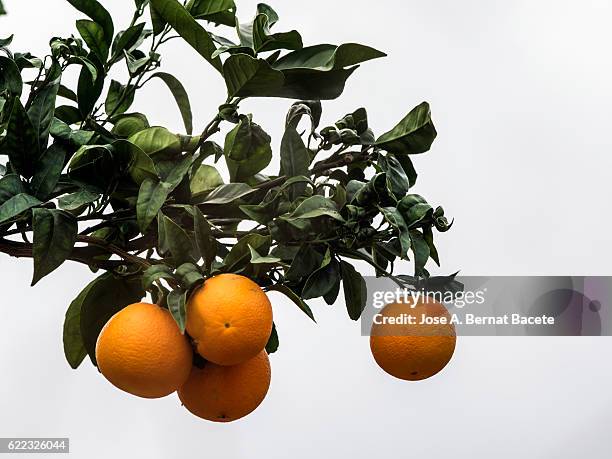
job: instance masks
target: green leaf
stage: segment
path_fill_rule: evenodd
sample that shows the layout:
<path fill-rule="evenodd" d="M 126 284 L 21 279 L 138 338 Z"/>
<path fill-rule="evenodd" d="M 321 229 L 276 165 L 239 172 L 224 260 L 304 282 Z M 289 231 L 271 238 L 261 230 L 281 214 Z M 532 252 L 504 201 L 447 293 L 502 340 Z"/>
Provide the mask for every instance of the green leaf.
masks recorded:
<path fill-rule="evenodd" d="M 399 155 L 404 154 L 416 154 L 428 151 L 436 137 L 437 133 L 432 121 L 430 108 L 428 102 L 424 102 L 416 107 L 396 126 L 390 131 L 379 137 L 375 143 L 379 147 L 388 151 Z"/>
<path fill-rule="evenodd" d="M 195 252 L 196 252 L 193 242 L 185 230 L 171 219 L 160 212 L 158 216 L 158 225 L 161 226 L 165 239 L 165 243 L 175 262 L 174 264 L 179 265 L 186 262 L 195 262 L 196 260 Z"/>
<path fill-rule="evenodd" d="M 0 151 L 3 154 L 7 154 L 11 164 L 17 172 L 27 179 L 31 178 L 34 172 L 35 162 L 39 146 L 38 141 L 39 139 L 36 131 L 24 108 L 19 99 L 16 96 L 13 101 L 10 118 L 6 130 L 6 135 Z"/>
<path fill-rule="evenodd" d="M 412 188 L 416 183 L 418 176 L 418 174 L 410 158 L 410 156 L 406 155 L 400 155 L 395 157 L 401 165 L 409 181 L 409 187 Z"/>
<path fill-rule="evenodd" d="M 186 322 L 186 313 L 187 291 L 183 290 L 173 290 L 168 296 L 167 301 L 169 310 L 172 316 L 176 322 L 182 334 L 184 334 L 185 330 Z"/>
<path fill-rule="evenodd" d="M 97 339 L 103 327 L 113 315 L 129 305 L 140 301 L 145 294 L 140 281 L 140 277 L 116 277 L 111 273 L 105 273 L 90 284 L 81 304 L 80 317 L 80 324 L 81 334 L 84 346 L 93 363 L 97 366 L 95 354 Z"/>
<path fill-rule="evenodd" d="M 0 15 L 5 15 L 6 13 L 6 11 L 2 3 L 2 1 L 0 1 Z"/>
<path fill-rule="evenodd" d="M 300 247 L 291 264 L 290 268 L 286 272 L 284 277 L 288 280 L 297 282 L 309 276 L 321 266 L 323 261 L 323 257 L 320 253 L 313 249 L 310 244 L 302 244 Z"/>
<path fill-rule="evenodd" d="M 204 280 L 204 277 L 197 266 L 192 263 L 185 263 L 176 268 L 176 275 L 182 285 L 189 291 L 195 284 L 200 283 Z"/>
<path fill-rule="evenodd" d="M 301 297 L 290 288 L 283 284 L 276 284 L 269 287 L 268 288 L 269 291 L 277 291 L 285 295 L 295 304 L 312 320 L 316 323 L 313 313 L 310 307 L 303 301 Z"/>
<path fill-rule="evenodd" d="M 23 89 L 23 84 L 19 68 L 13 59 L 11 59 L 5 56 L 0 56 L 0 92 L 6 90 L 11 95 L 20 97 Z"/>
<path fill-rule="evenodd" d="M 23 212 L 31 208 L 43 204 L 38 199 L 25 193 L 19 193 L 9 199 L 0 206 L 0 224 L 19 216 Z"/>
<path fill-rule="evenodd" d="M 153 221 L 164 204 L 171 191 L 172 186 L 168 183 L 147 178 L 143 181 L 138 194 L 136 209 L 138 225 L 143 234 Z"/>
<path fill-rule="evenodd" d="M 272 256 L 262 256 L 258 253 L 256 249 L 255 249 L 249 245 L 250 252 L 251 256 L 250 261 L 251 264 L 276 264 L 282 261 L 280 258 Z"/>
<path fill-rule="evenodd" d="M 52 144 L 42 155 L 36 166 L 36 170 L 32 179 L 30 186 L 33 195 L 39 199 L 44 200 L 53 192 L 58 182 L 65 163 L 66 151 L 63 147 L 58 144 Z"/>
<path fill-rule="evenodd" d="M 117 116 L 114 117 L 114 126 L 111 132 L 119 137 L 127 138 L 150 127 L 147 117 L 141 113 L 131 113 Z"/>
<path fill-rule="evenodd" d="M 128 87 L 112 79 L 105 103 L 105 110 L 108 115 L 117 115 L 125 113 L 131 106 L 134 100 L 135 88 L 131 85 Z"/>
<path fill-rule="evenodd" d="M 109 63 L 111 65 L 122 59 L 124 51 L 130 51 L 141 42 L 146 37 L 151 34 L 151 31 L 145 31 L 143 35 L 145 23 L 141 23 L 133 26 L 120 33 L 115 40 L 112 47 L 113 57 Z"/>
<path fill-rule="evenodd" d="M 207 196 L 202 202 L 202 204 L 213 204 L 217 205 L 222 204 L 229 204 L 256 191 L 245 183 L 230 183 L 218 187 L 210 193 Z"/>
<path fill-rule="evenodd" d="M 141 149 L 127 140 L 120 139 L 113 142 L 112 147 L 116 159 L 127 165 L 127 171 L 134 182 L 140 185 L 147 179 L 159 180 L 159 173 L 152 158 Z"/>
<path fill-rule="evenodd" d="M 104 34 L 105 43 L 110 47 L 114 34 L 114 27 L 111 15 L 108 12 L 97 0 L 67 0 L 71 5 L 86 15 L 102 27 Z"/>
<path fill-rule="evenodd" d="M 63 121 L 57 118 L 54 118 L 51 125 L 50 132 L 53 137 L 64 141 L 75 147 L 79 148 L 91 142 L 96 133 L 92 131 L 84 130 L 73 130 Z"/>
<path fill-rule="evenodd" d="M 54 209 L 36 208 L 33 212 L 33 249 L 34 271 L 32 286 L 36 284 L 39 280 L 59 267 L 71 254 L 75 244 L 78 230 L 77 220 L 71 214 Z"/>
<path fill-rule="evenodd" d="M 193 174 L 190 180 L 190 189 L 193 199 L 197 201 L 213 190 L 222 185 L 223 185 L 223 180 L 220 174 L 216 168 L 209 165 L 201 164 Z"/>
<path fill-rule="evenodd" d="M 346 305 L 349 316 L 352 320 L 358 320 L 360 317 L 366 305 L 367 297 L 367 287 L 364 278 L 355 269 L 351 264 L 341 260 L 341 273 Z"/>
<path fill-rule="evenodd" d="M 240 181 L 246 181 L 265 168 L 270 162 L 272 158 L 271 139 L 269 135 L 258 125 L 252 122 L 250 117 L 242 116 L 240 121 L 236 127 L 226 135 L 224 152 L 230 175 L 231 182 Z"/>
<path fill-rule="evenodd" d="M 175 277 L 172 272 L 173 271 L 171 267 L 164 264 L 157 264 L 150 267 L 143 273 L 142 280 L 142 286 L 144 290 L 149 291 L 155 282 L 161 279 L 174 279 Z"/>
<path fill-rule="evenodd" d="M 306 219 L 316 218 L 323 216 L 327 216 L 339 221 L 344 221 L 343 217 L 339 213 L 334 202 L 330 199 L 319 195 L 315 195 L 303 201 L 287 219 L 289 220 Z"/>
<path fill-rule="evenodd" d="M 182 38 L 188 43 L 217 70 L 222 73 L 222 64 L 218 57 L 214 59 L 210 56 L 217 50 L 209 34 L 191 15 L 177 0 L 151 0 L 151 4 L 155 10 L 157 14 L 173 27 Z"/>
<path fill-rule="evenodd" d="M 68 211 L 75 211 L 79 209 L 88 204 L 92 203 L 97 200 L 101 196 L 84 189 L 82 189 L 74 193 L 64 196 L 59 199 L 59 205 L 61 209 Z"/>
<path fill-rule="evenodd" d="M 267 343 L 265 348 L 267 353 L 270 354 L 274 353 L 278 350 L 279 346 L 279 341 L 277 332 L 275 324 L 273 323 L 272 331 L 269 339 Z"/>
<path fill-rule="evenodd" d="M 128 141 L 141 149 L 147 154 L 153 158 L 171 158 L 177 155 L 181 150 L 181 142 L 177 135 L 172 133 L 165 128 L 161 127 L 153 127 L 139 132 L 129 137 Z"/>
<path fill-rule="evenodd" d="M 99 58 L 101 62 L 105 62 L 108 58 L 109 50 L 109 46 L 105 39 L 105 34 L 104 29 L 100 25 L 93 21 L 87 20 L 78 20 L 76 23 L 77 30 L 91 51 Z"/>
<path fill-rule="evenodd" d="M 284 175 L 289 177 L 302 176 L 308 175 L 311 161 L 310 153 L 306 147 L 301 137 L 294 127 L 288 127 L 285 132 L 281 144 L 280 158 L 281 163 L 280 176 Z M 289 194 L 292 201 L 304 193 L 306 187 L 306 183 L 292 184 L 289 190 Z"/>
<path fill-rule="evenodd" d="M 191 107 L 189 97 L 183 85 L 177 78 L 170 74 L 162 72 L 157 72 L 150 77 L 153 78 L 159 78 L 167 85 L 175 99 L 181 113 L 187 134 L 192 136 L 193 128 L 193 123 Z"/>
<path fill-rule="evenodd" d="M 212 227 L 200 210 L 196 207 L 194 207 L 194 230 L 196 242 L 200 256 L 204 261 L 205 272 L 210 273 L 212 265 L 216 257 L 217 251 L 217 242 L 212 232 Z"/>
<path fill-rule="evenodd" d="M 401 214 L 396 208 L 390 207 L 386 207 L 380 209 L 385 219 L 392 227 L 398 231 L 398 234 L 401 245 L 401 258 L 405 259 L 407 258 L 407 254 L 411 246 L 411 240 L 407 224 Z"/>
<path fill-rule="evenodd" d="M 270 236 L 264 236 L 254 233 L 242 237 L 234 246 L 224 260 L 225 272 L 235 272 L 249 261 L 251 256 L 251 248 L 267 253 L 269 249 L 271 241 Z"/>

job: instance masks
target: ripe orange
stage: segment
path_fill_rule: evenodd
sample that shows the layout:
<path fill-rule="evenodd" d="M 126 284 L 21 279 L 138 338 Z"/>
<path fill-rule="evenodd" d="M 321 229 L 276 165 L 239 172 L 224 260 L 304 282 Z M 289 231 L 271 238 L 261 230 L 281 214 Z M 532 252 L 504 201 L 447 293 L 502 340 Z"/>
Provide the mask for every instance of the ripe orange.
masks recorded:
<path fill-rule="evenodd" d="M 96 344 L 96 359 L 100 371 L 113 385 L 131 394 L 146 398 L 158 398 L 166 396 L 177 390 L 187 379 L 191 370 L 193 358 L 193 352 L 188 340 L 180 331 L 170 313 L 156 305 L 144 303 L 137 303 L 128 306 L 114 315 L 103 328 Z"/>
<path fill-rule="evenodd" d="M 207 362 L 202 370 L 194 367 L 190 376 L 186 383 L 179 389 L 178 394 L 183 405 L 193 414 L 204 419 L 217 422 L 230 422 L 241 418 L 249 414 L 259 406 L 267 394 L 271 379 L 271 370 L 267 352 L 262 350 L 257 356 L 240 364 L 232 366 L 222 366 Z"/>
<path fill-rule="evenodd" d="M 410 303 L 393 303 L 388 305 L 383 309 L 379 318 L 375 318 L 375 322 L 372 327 L 370 341 L 371 352 L 379 366 L 388 373 L 400 379 L 414 381 L 429 378 L 443 369 L 451 359 L 456 345 L 456 335 L 454 325 L 449 323 L 443 324 L 419 324 L 422 316 L 450 321 L 449 313 L 443 305 L 429 298 L 417 302 L 413 310 Z M 388 322 L 405 316 L 407 314 L 415 317 L 417 324 L 393 324 Z"/>
<path fill-rule="evenodd" d="M 254 357 L 264 349 L 271 334 L 273 321 L 271 304 L 267 296 L 257 284 L 243 276 L 232 274 L 221 274 L 208 279 L 192 296 L 188 303 L 186 329 L 196 345 L 198 353 L 208 361 L 221 365 L 236 365 Z"/>

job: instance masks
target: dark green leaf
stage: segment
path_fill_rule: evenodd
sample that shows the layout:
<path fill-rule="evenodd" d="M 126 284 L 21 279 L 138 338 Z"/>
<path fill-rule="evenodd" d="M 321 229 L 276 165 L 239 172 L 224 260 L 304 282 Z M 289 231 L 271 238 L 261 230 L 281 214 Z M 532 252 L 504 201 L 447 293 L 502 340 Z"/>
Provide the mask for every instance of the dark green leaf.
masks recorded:
<path fill-rule="evenodd" d="M 197 19 L 204 19 L 213 23 L 226 25 L 232 27 L 236 26 L 236 17 L 235 19 L 236 6 L 233 0 L 191 0 L 186 7 L 192 16 Z"/>
<path fill-rule="evenodd" d="M 275 324 L 273 322 L 273 325 L 271 335 L 267 343 L 265 348 L 267 353 L 270 354 L 274 353 L 278 350 L 279 346 L 279 341 L 277 332 Z"/>
<path fill-rule="evenodd" d="M 367 295 L 367 287 L 364 278 L 355 269 L 351 264 L 341 260 L 341 271 L 345 300 L 349 317 L 353 320 L 358 320 L 360 317 L 366 305 Z"/>
<path fill-rule="evenodd" d="M 158 181 L 148 178 L 143 181 L 139 191 L 136 208 L 137 212 L 137 218 L 140 229 L 144 233 L 155 218 L 162 207 L 171 191 L 171 186 L 168 182 Z"/>
<path fill-rule="evenodd" d="M 390 192 L 394 194 L 397 199 L 401 199 L 409 190 L 410 186 L 409 180 L 400 162 L 391 154 L 386 156 L 380 155 L 379 158 L 379 164 L 381 168 L 386 174 L 387 186 Z"/>
<path fill-rule="evenodd" d="M 329 263 L 320 268 L 315 271 L 308 277 L 301 295 L 303 299 L 309 299 L 322 297 L 329 293 L 335 286 L 340 276 L 340 271 L 338 263 L 336 260 L 331 260 Z"/>
<path fill-rule="evenodd" d="M 35 172 L 30 185 L 33 195 L 39 199 L 44 200 L 52 193 L 59 180 L 62 171 L 65 163 L 66 151 L 63 147 L 58 144 L 52 144 L 42 155 L 37 164 Z"/>
<path fill-rule="evenodd" d="M 280 92 L 285 80 L 282 72 L 272 69 L 269 63 L 262 59 L 256 59 L 246 54 L 234 54 L 227 59 L 223 66 L 223 71 L 228 91 L 229 97 L 267 96 L 265 95 L 273 96 L 276 92 Z"/>
<path fill-rule="evenodd" d="M 303 201 L 287 219 L 290 220 L 318 218 L 316 217 L 327 216 L 339 221 L 345 221 L 338 211 L 335 203 L 330 199 L 319 195 L 315 195 Z"/>
<path fill-rule="evenodd" d="M 186 319 L 186 311 L 187 291 L 183 290 L 173 290 L 168 296 L 167 300 L 168 308 L 172 316 L 176 322 L 181 332 L 183 335 L 185 331 Z"/>
<path fill-rule="evenodd" d="M 11 95 L 18 97 L 20 97 L 23 89 L 23 84 L 19 68 L 13 59 L 11 59 L 5 56 L 0 56 L 0 92 L 6 90 Z"/>
<path fill-rule="evenodd" d="M 193 124 L 191 107 L 189 97 L 183 85 L 177 78 L 170 74 L 162 72 L 158 72 L 151 76 L 151 78 L 157 77 L 163 81 L 167 85 L 175 99 L 181 113 L 187 134 L 191 135 L 193 131 Z"/>
<path fill-rule="evenodd" d="M 23 212 L 33 207 L 40 205 L 41 203 L 38 199 L 25 193 L 21 193 L 12 197 L 3 203 L 0 207 L 0 224 L 19 216 Z"/>
<path fill-rule="evenodd" d="M 86 286 L 76 298 L 71 303 L 65 315 L 63 330 L 63 341 L 64 353 L 67 361 L 73 369 L 77 369 L 87 354 L 82 338 L 80 326 L 80 317 L 82 305 L 90 290 L 95 281 Z"/>
<path fill-rule="evenodd" d="M 160 212 L 158 216 L 158 224 L 162 229 L 165 240 L 164 243 L 172 256 L 176 266 L 186 262 L 195 262 L 197 258 L 195 254 L 196 252 L 193 241 L 192 241 L 187 232 L 171 219 Z"/>
<path fill-rule="evenodd" d="M 19 99 L 20 98 L 14 97 L 10 118 L 6 130 L 6 136 L 1 148 L 1 154 L 7 154 L 12 165 L 16 171 L 26 178 L 31 178 L 34 172 L 35 162 L 39 146 L 38 142 L 39 138 L 35 129 L 24 108 Z"/>
<path fill-rule="evenodd" d="M 398 235 L 401 245 L 401 258 L 406 259 L 408 251 L 411 246 L 410 233 L 409 235 L 408 227 L 404 219 L 398 210 L 392 207 L 388 207 L 380 209 L 388 223 L 396 230 L 398 231 Z"/>
<path fill-rule="evenodd" d="M 38 91 L 28 111 L 28 116 L 31 121 L 38 138 L 38 150 L 39 154 L 45 151 L 47 147 L 50 127 L 54 116 L 56 96 L 59 89 L 59 79 Z"/>
<path fill-rule="evenodd" d="M 350 43 L 338 46 L 326 44 L 312 46 L 300 49 L 289 54 L 281 58 L 274 64 L 274 68 L 278 70 L 284 70 L 302 68 L 324 70 L 336 70 L 348 67 L 370 60 L 386 56 L 386 54 L 372 48 L 358 44 Z"/>
<path fill-rule="evenodd" d="M 1 205 L 11 198 L 21 193 L 25 193 L 26 191 L 25 187 L 20 177 L 16 174 L 8 174 L 1 178 L 0 179 L 0 205 Z"/>
<path fill-rule="evenodd" d="M 288 127 L 285 132 L 281 144 L 281 163 L 280 176 L 285 175 L 289 177 L 302 176 L 308 175 L 311 158 L 310 154 L 301 137 L 294 127 Z M 302 183 L 292 184 L 289 190 L 290 200 L 295 200 L 298 196 L 302 195 L 306 188 L 306 184 Z"/>
<path fill-rule="evenodd" d="M 98 337 L 103 327 L 113 315 L 129 305 L 140 301 L 145 293 L 141 286 L 140 277 L 116 277 L 111 273 L 105 273 L 90 284 L 81 304 L 80 317 L 80 326 L 83 343 L 93 363 L 96 364 L 95 351 Z"/>
<path fill-rule="evenodd" d="M 312 321 L 316 322 L 312 311 L 310 307 L 305 303 L 301 297 L 290 288 L 283 284 L 276 284 L 269 287 L 268 288 L 269 291 L 277 291 L 284 294 L 306 314 Z"/>
<path fill-rule="evenodd" d="M 228 272 L 234 272 L 247 263 L 251 257 L 251 248 L 267 253 L 269 249 L 271 240 L 269 236 L 260 235 L 256 233 L 252 233 L 243 237 L 234 245 L 229 254 L 225 257 L 224 262 L 225 270 Z"/>
<path fill-rule="evenodd" d="M 415 108 L 396 126 L 390 131 L 378 138 L 375 145 L 393 153 L 400 154 L 416 154 L 425 152 L 429 150 L 437 135 L 436 130 L 431 119 L 431 114 L 429 104 L 424 102 Z"/>
<path fill-rule="evenodd" d="M 412 249 L 414 254 L 415 276 L 424 276 L 425 272 L 424 271 L 425 266 L 430 255 L 430 251 L 429 246 L 427 242 L 419 231 L 411 231 L 410 234 L 411 235 Z"/>
<path fill-rule="evenodd" d="M 212 227 L 200 210 L 196 207 L 194 207 L 194 228 L 196 243 L 201 257 L 204 261 L 205 271 L 210 274 L 211 267 L 216 257 L 217 249 L 217 243 L 212 232 Z"/>
<path fill-rule="evenodd" d="M 108 115 L 117 115 L 125 113 L 130 107 L 134 100 L 135 90 L 133 86 L 127 86 L 123 85 L 116 80 L 112 80 L 109 89 L 105 103 L 105 110 Z"/>
<path fill-rule="evenodd" d="M 82 116 L 85 117 L 92 111 L 101 94 L 104 87 L 103 66 L 99 59 L 94 54 L 90 54 L 88 58 L 95 66 L 97 70 L 97 78 L 93 79 L 92 74 L 87 66 L 83 66 L 80 73 L 78 82 L 77 91 L 78 106 Z"/>
<path fill-rule="evenodd" d="M 88 204 L 92 203 L 98 199 L 99 195 L 83 189 L 77 192 L 61 197 L 59 200 L 59 205 L 61 209 L 68 211 L 75 211 L 79 209 Z"/>
<path fill-rule="evenodd" d="M 209 34 L 191 15 L 177 0 L 151 0 L 151 4 L 156 12 L 160 16 L 175 29 L 182 38 L 188 43 L 203 57 L 220 72 L 222 72 L 222 65 L 220 59 L 211 57 L 216 49 L 214 44 Z"/>
<path fill-rule="evenodd" d="M 33 210 L 33 249 L 34 271 L 32 285 L 35 285 L 39 280 L 59 267 L 70 255 L 74 247 L 76 240 L 78 229 L 77 221 L 71 214 L 55 209 L 37 208 Z"/>

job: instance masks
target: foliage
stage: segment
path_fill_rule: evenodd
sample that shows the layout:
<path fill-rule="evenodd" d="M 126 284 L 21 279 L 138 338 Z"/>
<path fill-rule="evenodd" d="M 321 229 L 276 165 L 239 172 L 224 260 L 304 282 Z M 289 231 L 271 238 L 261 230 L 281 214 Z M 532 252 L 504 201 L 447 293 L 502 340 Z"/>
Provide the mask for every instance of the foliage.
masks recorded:
<path fill-rule="evenodd" d="M 372 130 L 364 107 L 321 129 L 322 101 L 340 96 L 348 79 L 363 62 L 383 57 L 385 53 L 357 43 L 304 45 L 299 31 L 277 31 L 278 15 L 269 5 L 259 4 L 254 19 L 240 24 L 234 0 L 191 0 L 184 6 L 176 0 L 136 0 L 131 24 L 121 28 L 97 0 L 67 0 L 81 13 L 76 23 L 77 36 L 51 38 L 49 55 L 42 57 L 10 51 L 12 36 L 0 41 L 0 252 L 34 258 L 34 285 L 69 259 L 105 272 L 89 284 L 69 307 L 64 333 L 66 357 L 75 368 L 88 352 L 95 362 L 92 347 L 103 323 L 111 314 L 148 291 L 158 303 L 167 306 L 183 330 L 185 325 L 185 304 L 191 290 L 205 278 L 226 271 L 249 276 L 266 289 L 285 293 L 311 320 L 315 317 L 306 300 L 322 297 L 329 304 L 334 304 L 342 285 L 350 319 L 358 320 L 366 303 L 366 282 L 350 261 L 360 259 L 374 267 L 378 276 L 390 276 L 401 285 L 429 277 L 425 266 L 429 259 L 439 264 L 433 233 L 451 228 L 442 208 L 432 206 L 413 190 L 417 177 L 410 155 L 428 152 L 436 135 L 427 102 L 416 107 L 390 131 L 377 137 Z M 229 92 L 209 124 L 195 136 L 189 94 L 173 74 L 158 71 L 161 64 L 160 47 L 171 38 L 181 38 L 222 76 Z M 185 125 L 185 133 L 173 133 L 131 108 L 141 88 L 158 80 L 171 91 Z M 272 140 L 253 115 L 239 111 L 243 98 L 276 97 L 292 99 L 280 148 L 280 165 L 272 165 Z M 413 259 L 415 277 L 393 275 L 394 261 Z M 80 73 L 76 87 L 63 85 L 64 72 L 76 67 Z M 126 82 L 114 79 L 118 66 L 124 66 L 129 76 Z M 272 352 L 279 346 L 276 328 L 267 349 Z M 226 138 L 213 140 L 223 125 L 228 127 Z M 223 160 L 230 174 L 226 178 L 218 162 Z M 103 297 L 104 307 L 91 307 Z"/>

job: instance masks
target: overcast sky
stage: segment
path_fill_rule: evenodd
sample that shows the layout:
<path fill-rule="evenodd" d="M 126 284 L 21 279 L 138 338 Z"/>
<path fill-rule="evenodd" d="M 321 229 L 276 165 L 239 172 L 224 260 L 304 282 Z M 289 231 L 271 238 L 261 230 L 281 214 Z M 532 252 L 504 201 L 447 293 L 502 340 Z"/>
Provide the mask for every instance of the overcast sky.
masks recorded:
<path fill-rule="evenodd" d="M 273 379 L 268 398 L 254 414 L 229 426 L 209 423 L 189 415 L 174 396 L 155 401 L 142 400 L 117 391 L 87 362 L 76 372 L 65 363 L 61 344 L 63 317 L 67 305 L 93 276 L 85 267 L 69 263 L 31 290 L 31 260 L 17 261 L 0 254 L 3 319 L 0 323 L 0 436 L 69 436 L 74 458 L 143 457 L 304 458 L 439 457 L 532 458 L 609 457 L 608 431 L 612 420 L 610 338 L 459 338 L 455 357 L 444 371 L 430 380 L 411 384 L 393 379 L 377 367 L 370 355 L 368 341 L 346 317 L 342 297 L 334 308 L 317 301 L 312 304 L 319 323 L 315 325 L 283 297 L 272 297 L 281 346 L 272 357 Z M 443 268 L 434 272 L 491 275 L 612 275 L 609 198 L 611 194 L 612 142 L 610 127 L 612 62 L 610 58 L 612 3 L 607 0 L 525 0 L 345 1 L 311 0 L 307 3 L 287 0 L 274 3 L 281 17 L 278 29 L 300 28 L 307 44 L 361 42 L 388 52 L 388 58 L 365 64 L 350 80 L 342 99 L 324 104 L 324 119 L 328 124 L 360 106 L 367 106 L 374 129 L 380 133 L 390 128 L 414 106 L 424 100 L 430 101 L 439 136 L 431 152 L 414 160 L 421 175 L 416 190 L 457 220 L 452 230 L 438 238 Z M 72 34 L 78 14 L 63 0 L 3 0 L 10 15 L 0 18 L 0 36 L 16 33 L 13 49 L 45 54 L 50 36 Z M 196 124 L 203 127 L 226 96 L 222 79 L 186 45 L 173 40 L 164 53 L 163 69 L 177 74 L 192 95 Z M 180 116 L 168 91 L 157 81 L 136 98 L 135 108 L 150 115 L 150 122 L 181 130 Z M 255 100 L 242 105 L 279 142 L 288 100 Z M 103 0 L 118 20 L 116 28 L 129 24 L 128 0 Z M 256 1 L 237 0 L 242 20 L 252 17 Z"/>

